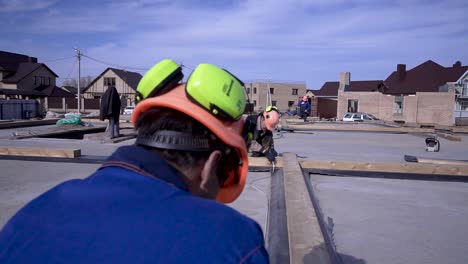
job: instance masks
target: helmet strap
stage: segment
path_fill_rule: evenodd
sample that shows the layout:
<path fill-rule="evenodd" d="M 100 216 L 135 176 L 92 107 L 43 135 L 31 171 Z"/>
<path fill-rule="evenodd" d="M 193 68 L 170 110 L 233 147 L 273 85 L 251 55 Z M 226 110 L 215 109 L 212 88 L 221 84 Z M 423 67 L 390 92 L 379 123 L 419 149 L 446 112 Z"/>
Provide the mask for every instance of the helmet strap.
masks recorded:
<path fill-rule="evenodd" d="M 140 145 L 162 149 L 174 150 L 193 151 L 209 151 L 213 149 L 211 145 L 209 136 L 193 136 L 192 134 L 188 133 L 181 132 L 169 130 L 157 130 L 154 134 L 150 135 L 139 135 L 137 136 L 135 144 Z"/>

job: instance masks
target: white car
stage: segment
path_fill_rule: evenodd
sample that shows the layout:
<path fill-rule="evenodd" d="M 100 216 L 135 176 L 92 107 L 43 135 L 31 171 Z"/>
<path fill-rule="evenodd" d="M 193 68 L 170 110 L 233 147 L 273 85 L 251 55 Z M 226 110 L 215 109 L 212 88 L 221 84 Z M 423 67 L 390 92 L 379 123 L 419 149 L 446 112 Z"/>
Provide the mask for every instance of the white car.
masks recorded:
<path fill-rule="evenodd" d="M 123 112 L 124 115 L 130 115 L 132 114 L 135 107 L 133 106 L 129 106 L 125 107 L 125 108 Z"/>
<path fill-rule="evenodd" d="M 366 121 L 379 120 L 378 118 L 370 114 L 364 113 L 346 113 L 343 117 L 343 121 L 350 122 L 359 122 Z"/>

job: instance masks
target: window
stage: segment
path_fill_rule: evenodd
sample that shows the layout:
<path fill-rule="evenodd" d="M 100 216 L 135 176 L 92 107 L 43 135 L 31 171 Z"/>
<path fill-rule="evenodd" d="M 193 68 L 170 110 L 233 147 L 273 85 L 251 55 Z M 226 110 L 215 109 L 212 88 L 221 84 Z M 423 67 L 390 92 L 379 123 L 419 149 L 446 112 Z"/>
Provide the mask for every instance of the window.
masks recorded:
<path fill-rule="evenodd" d="M 115 86 L 115 78 L 111 77 L 104 77 L 104 86 Z"/>
<path fill-rule="evenodd" d="M 458 107 L 459 109 L 457 110 L 464 111 L 468 111 L 468 101 L 460 101 Z"/>
<path fill-rule="evenodd" d="M 358 105 L 359 101 L 357 100 L 348 100 L 348 112 L 353 113 L 358 112 Z"/>
<path fill-rule="evenodd" d="M 294 105 L 295 101 L 288 101 L 288 107 L 292 107 Z"/>
<path fill-rule="evenodd" d="M 355 119 L 353 120 L 362 120 L 362 115 L 360 114 L 354 114 L 353 118 Z"/>
<path fill-rule="evenodd" d="M 256 100 L 253 100 L 253 101 L 254 106 L 258 105 L 257 104 Z"/>
<path fill-rule="evenodd" d="M 270 88 L 270 94 L 274 94 L 274 88 Z"/>
<path fill-rule="evenodd" d="M 277 101 L 275 100 L 272 101 L 272 106 L 277 106 Z"/>
<path fill-rule="evenodd" d="M 256 94 L 257 92 L 257 88 L 255 86 L 253 89 L 253 93 Z"/>
<path fill-rule="evenodd" d="M 352 114 L 348 113 L 346 114 L 345 114 L 344 118 L 351 118 L 352 116 Z"/>
<path fill-rule="evenodd" d="M 462 97 L 463 96 L 468 96 L 468 79 L 465 79 L 463 85 Z"/>
<path fill-rule="evenodd" d="M 298 95 L 298 89 L 293 88 L 292 91 L 292 95 Z"/>
<path fill-rule="evenodd" d="M 395 96 L 394 105 L 394 109 L 393 113 L 396 114 L 401 115 L 403 111 L 403 96 Z"/>
<path fill-rule="evenodd" d="M 247 88 L 247 94 L 250 94 L 250 88 Z"/>

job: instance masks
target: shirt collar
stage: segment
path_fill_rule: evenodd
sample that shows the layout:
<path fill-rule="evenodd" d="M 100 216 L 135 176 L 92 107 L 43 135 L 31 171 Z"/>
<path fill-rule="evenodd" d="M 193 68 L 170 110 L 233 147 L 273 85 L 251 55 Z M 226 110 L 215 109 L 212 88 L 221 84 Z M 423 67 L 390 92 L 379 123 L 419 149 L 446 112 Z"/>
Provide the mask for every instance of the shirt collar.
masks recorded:
<path fill-rule="evenodd" d="M 189 191 L 179 172 L 160 157 L 158 155 L 139 146 L 132 145 L 130 146 L 123 146 L 118 148 L 112 155 L 107 158 L 106 162 L 122 162 L 133 165 L 133 166 L 138 168 L 157 178 L 174 185 L 179 188 L 185 191 Z"/>

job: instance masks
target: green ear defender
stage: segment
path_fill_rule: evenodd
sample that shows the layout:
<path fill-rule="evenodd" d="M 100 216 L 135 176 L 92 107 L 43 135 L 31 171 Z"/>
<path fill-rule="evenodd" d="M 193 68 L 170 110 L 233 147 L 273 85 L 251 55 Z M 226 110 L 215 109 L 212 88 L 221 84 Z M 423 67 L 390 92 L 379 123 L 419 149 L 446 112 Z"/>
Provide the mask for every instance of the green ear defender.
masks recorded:
<path fill-rule="evenodd" d="M 143 77 L 140 81 L 137 88 L 137 102 L 138 102 L 147 98 L 156 96 L 164 93 L 170 90 L 176 86 L 183 78 L 182 68 L 178 65 L 172 60 L 168 59 L 164 59 L 158 63 L 153 66 Z"/>
<path fill-rule="evenodd" d="M 229 72 L 214 65 L 208 64 L 199 64 L 189 77 L 186 86 L 186 92 L 191 100 L 196 102 L 212 113 L 214 115 L 229 120 L 239 120 L 244 112 L 246 104 L 246 95 L 243 82 Z"/>

